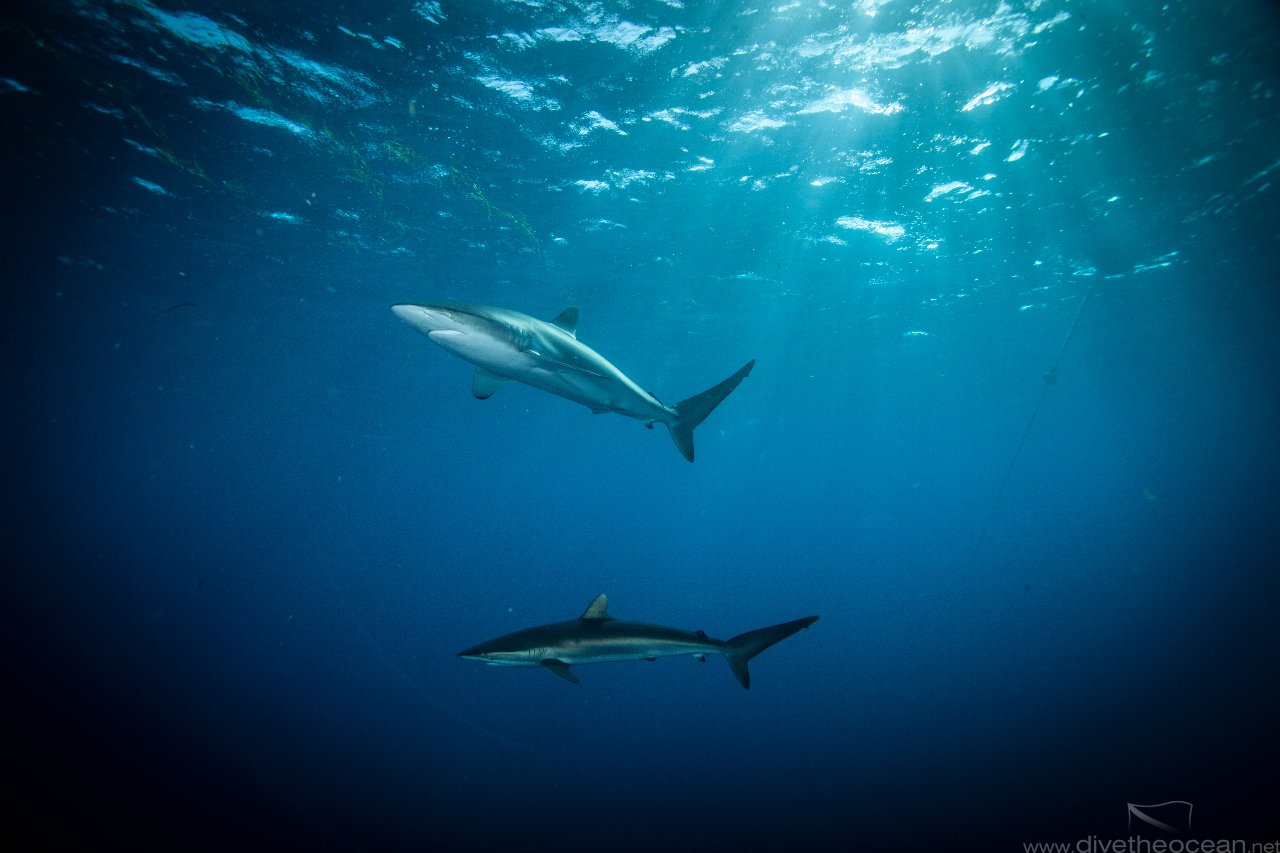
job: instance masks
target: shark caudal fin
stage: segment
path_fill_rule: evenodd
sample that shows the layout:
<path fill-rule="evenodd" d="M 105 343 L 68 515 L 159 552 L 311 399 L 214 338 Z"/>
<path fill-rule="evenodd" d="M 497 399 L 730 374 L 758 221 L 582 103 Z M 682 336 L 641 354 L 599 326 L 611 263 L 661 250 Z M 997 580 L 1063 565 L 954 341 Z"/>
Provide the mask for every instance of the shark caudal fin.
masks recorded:
<path fill-rule="evenodd" d="M 803 629 L 808 627 L 818 620 L 819 616 L 810 616 L 785 623 L 748 632 L 737 636 L 725 642 L 724 656 L 731 670 L 744 689 L 750 689 L 750 677 L 748 669 L 748 661 L 771 646 Z"/>
<path fill-rule="evenodd" d="M 735 373 L 715 386 L 701 393 L 677 403 L 673 408 L 677 414 L 677 419 L 668 425 L 672 439 L 683 456 L 690 462 L 694 461 L 693 431 L 750 373 L 756 361 L 752 359 Z"/>

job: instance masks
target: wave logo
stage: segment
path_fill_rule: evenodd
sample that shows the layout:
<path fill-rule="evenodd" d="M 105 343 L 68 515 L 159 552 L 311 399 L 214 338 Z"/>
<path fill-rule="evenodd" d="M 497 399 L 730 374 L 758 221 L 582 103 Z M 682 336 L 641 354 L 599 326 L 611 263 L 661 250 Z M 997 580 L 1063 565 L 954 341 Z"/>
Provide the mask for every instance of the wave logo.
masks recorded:
<path fill-rule="evenodd" d="M 1182 834 L 1190 831 L 1192 807 L 1191 802 L 1174 800 L 1150 805 L 1127 803 L 1129 831 L 1134 831 L 1136 820 L 1140 831 L 1144 824 L 1157 829 L 1165 833 Z"/>

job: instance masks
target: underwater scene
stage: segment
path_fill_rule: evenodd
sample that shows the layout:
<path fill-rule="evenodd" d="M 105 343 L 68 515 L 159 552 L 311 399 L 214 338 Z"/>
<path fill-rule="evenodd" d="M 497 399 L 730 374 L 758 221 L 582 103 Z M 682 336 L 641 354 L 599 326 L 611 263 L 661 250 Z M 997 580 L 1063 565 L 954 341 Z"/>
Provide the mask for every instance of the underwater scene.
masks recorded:
<path fill-rule="evenodd" d="M 1103 853 L 1279 850 L 1280 567 L 1280 7 L 1269 0 L 1166 2 L 1099 0 L 296 0 L 18 0 L 0 12 L 0 120 L 3 124 L 5 484 L 0 529 L 5 555 L 6 830 L 15 849 L 252 850 L 950 850 Z"/>

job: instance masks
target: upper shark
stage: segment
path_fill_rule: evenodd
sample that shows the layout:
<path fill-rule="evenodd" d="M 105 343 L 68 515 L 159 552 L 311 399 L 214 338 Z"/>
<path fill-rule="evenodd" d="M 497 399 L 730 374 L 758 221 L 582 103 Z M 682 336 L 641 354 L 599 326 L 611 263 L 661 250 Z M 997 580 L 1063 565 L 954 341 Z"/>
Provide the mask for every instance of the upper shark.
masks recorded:
<path fill-rule="evenodd" d="M 475 398 L 488 399 L 505 381 L 514 380 L 588 406 L 596 414 L 612 412 L 641 420 L 650 428 L 656 423 L 665 423 L 677 448 L 691 463 L 694 458 L 693 430 L 748 376 L 755 363 L 754 359 L 714 387 L 669 407 L 640 387 L 600 354 L 576 339 L 578 308 L 568 308 L 549 323 L 509 309 L 465 303 L 437 303 L 433 304 L 396 304 L 391 309 L 398 317 L 452 354 L 477 366 L 471 386 Z"/>
<path fill-rule="evenodd" d="M 602 594 L 593 601 L 578 619 L 529 628 L 499 637 L 460 652 L 459 656 L 498 666 L 525 667 L 541 666 L 569 681 L 579 684 L 579 679 L 570 669 L 570 665 L 628 660 L 654 660 L 662 656 L 690 655 L 702 660 L 710 653 L 724 656 L 734 676 L 745 689 L 750 689 L 748 661 L 766 649 L 816 622 L 819 616 L 811 616 L 748 632 L 724 641 L 710 638 L 701 630 L 694 632 L 663 626 L 614 619 L 609 615 L 606 596 Z"/>

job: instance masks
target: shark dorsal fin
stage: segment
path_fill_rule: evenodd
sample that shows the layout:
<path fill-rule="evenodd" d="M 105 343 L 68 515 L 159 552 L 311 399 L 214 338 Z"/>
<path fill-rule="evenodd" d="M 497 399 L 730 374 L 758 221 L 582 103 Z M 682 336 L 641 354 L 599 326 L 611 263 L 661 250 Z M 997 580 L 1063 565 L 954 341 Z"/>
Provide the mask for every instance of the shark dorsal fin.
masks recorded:
<path fill-rule="evenodd" d="M 601 594 L 590 604 L 579 618 L 585 620 L 606 621 L 612 619 L 607 610 L 607 595 Z"/>
<path fill-rule="evenodd" d="M 576 307 L 569 307 L 562 311 L 555 319 L 551 321 L 553 325 L 557 326 L 576 338 L 576 330 L 579 318 L 579 309 Z"/>

